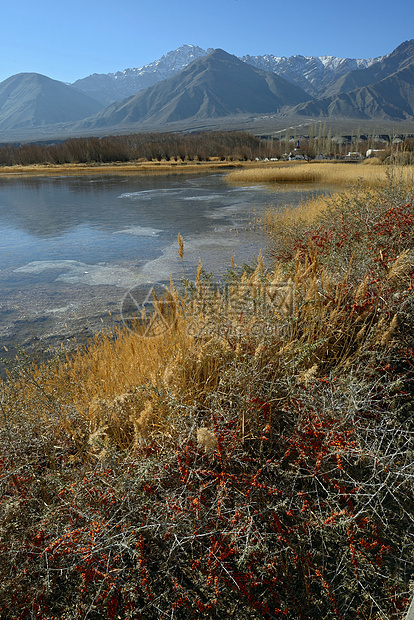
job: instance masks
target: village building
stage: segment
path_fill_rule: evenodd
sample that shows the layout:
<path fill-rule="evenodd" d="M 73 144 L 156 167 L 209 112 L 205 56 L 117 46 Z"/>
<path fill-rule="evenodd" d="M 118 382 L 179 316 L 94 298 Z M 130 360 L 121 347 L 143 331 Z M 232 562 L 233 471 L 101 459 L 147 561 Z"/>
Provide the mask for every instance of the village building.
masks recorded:
<path fill-rule="evenodd" d="M 290 152 L 288 157 L 289 161 L 296 160 L 305 160 L 305 157 L 302 152 L 300 145 L 300 141 L 298 140 L 293 152 Z"/>

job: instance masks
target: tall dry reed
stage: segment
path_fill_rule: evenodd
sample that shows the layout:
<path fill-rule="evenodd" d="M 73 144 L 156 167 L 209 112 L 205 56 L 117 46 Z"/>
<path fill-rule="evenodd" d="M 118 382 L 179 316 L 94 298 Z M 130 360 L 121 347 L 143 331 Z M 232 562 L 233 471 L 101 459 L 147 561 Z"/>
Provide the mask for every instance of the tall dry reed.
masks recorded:
<path fill-rule="evenodd" d="M 267 183 L 281 184 L 290 183 L 316 183 L 330 186 L 341 185 L 339 186 L 353 185 L 357 182 L 371 186 L 388 184 L 389 170 L 387 166 L 368 166 L 352 163 L 299 163 L 293 162 L 288 166 L 275 166 L 231 171 L 226 176 L 227 182 L 238 184 Z M 407 166 L 402 172 L 405 182 L 413 178 L 413 166 Z"/>

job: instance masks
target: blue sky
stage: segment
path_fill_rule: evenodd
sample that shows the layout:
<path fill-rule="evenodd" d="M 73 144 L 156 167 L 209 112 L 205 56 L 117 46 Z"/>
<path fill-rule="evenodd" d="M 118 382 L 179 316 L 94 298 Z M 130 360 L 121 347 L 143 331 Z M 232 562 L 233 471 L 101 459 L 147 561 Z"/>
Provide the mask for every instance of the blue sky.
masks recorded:
<path fill-rule="evenodd" d="M 305 55 L 329 55 L 358 58 L 379 56 L 390 52 L 405 40 L 414 38 L 414 2 L 410 0 L 282 0 L 127 0 L 71 0 L 64 2 L 45 0 L 19 0 L 2 3 L 0 22 L 0 81 L 20 72 L 37 72 L 62 81 L 71 82 L 91 74 L 113 72 L 150 63 L 183 44 L 193 44 L 205 48 L 222 48 L 235 55 L 271 53 L 278 56 Z"/>

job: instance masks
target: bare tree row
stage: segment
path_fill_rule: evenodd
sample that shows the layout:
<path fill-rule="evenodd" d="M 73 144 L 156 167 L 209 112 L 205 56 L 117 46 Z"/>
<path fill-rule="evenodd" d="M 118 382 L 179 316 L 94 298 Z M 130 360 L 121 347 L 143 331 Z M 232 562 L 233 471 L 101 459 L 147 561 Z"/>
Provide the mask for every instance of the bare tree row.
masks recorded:
<path fill-rule="evenodd" d="M 138 160 L 192 160 L 197 159 L 201 161 L 213 157 L 223 159 L 252 159 L 256 157 L 274 156 L 271 141 L 261 139 L 245 132 L 212 132 L 193 134 L 155 133 L 145 133 L 117 136 L 82 138 L 72 138 L 65 141 L 52 144 L 38 143 L 12 145 L 8 144 L 0 146 L 0 165 L 7 166 L 14 165 L 84 163 L 98 162 L 96 163 L 124 162 Z"/>
<path fill-rule="evenodd" d="M 334 137 L 330 128 L 320 125 L 317 133 L 314 126 L 309 125 L 309 136 L 298 136 L 288 128 L 285 135 L 275 136 L 255 136 L 247 132 L 233 132 L 175 133 L 144 133 L 116 136 L 81 138 L 71 138 L 65 141 L 52 143 L 0 144 L 0 166 L 44 164 L 95 163 L 125 162 L 139 160 L 158 161 L 185 160 L 189 161 L 196 160 L 203 161 L 213 157 L 222 160 L 245 160 L 273 158 L 284 158 L 297 147 L 299 142 L 300 152 L 310 158 L 323 154 L 331 158 L 341 158 L 350 150 L 356 150 L 364 154 L 368 148 L 384 149 L 384 157 L 396 152 L 411 153 L 414 149 L 414 140 L 407 137 L 396 144 L 378 141 L 358 133 L 354 136 Z"/>

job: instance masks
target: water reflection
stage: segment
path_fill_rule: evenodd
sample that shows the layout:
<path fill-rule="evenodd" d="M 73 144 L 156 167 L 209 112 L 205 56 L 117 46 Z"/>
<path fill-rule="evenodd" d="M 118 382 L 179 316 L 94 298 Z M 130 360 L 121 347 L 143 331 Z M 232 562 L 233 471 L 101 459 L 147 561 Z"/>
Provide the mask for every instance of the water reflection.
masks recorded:
<path fill-rule="evenodd" d="M 16 227 L 38 237 L 49 237 L 59 235 L 81 223 L 109 231 L 114 231 L 121 225 L 128 226 L 132 221 L 151 222 L 152 226 L 165 228 L 173 224 L 185 224 L 194 230 L 188 219 L 188 202 L 197 202 L 197 217 L 203 217 L 203 212 L 214 206 L 221 206 L 221 202 L 230 191 L 223 183 L 222 191 L 213 195 L 211 189 L 212 177 L 209 183 L 198 186 L 196 180 L 174 180 L 170 177 L 97 177 L 17 179 L 8 179 L 0 181 L 0 225 L 8 225 Z"/>
<path fill-rule="evenodd" d="M 59 337 L 84 329 L 87 320 L 90 330 L 96 329 L 109 310 L 116 313 L 125 290 L 136 284 L 181 278 L 183 272 L 177 251 L 177 234 L 181 233 L 185 243 L 185 266 L 187 274 L 194 274 L 200 257 L 206 270 L 221 273 L 229 266 L 232 253 L 238 263 L 254 260 L 265 241 L 249 226 L 252 220 L 271 204 L 297 203 L 305 196 L 301 191 L 281 192 L 276 188 L 228 186 L 220 173 L 200 176 L 127 176 L 16 178 L 0 179 L 0 342 L 8 347 L 11 342 L 28 342 L 35 337 L 46 343 Z"/>

